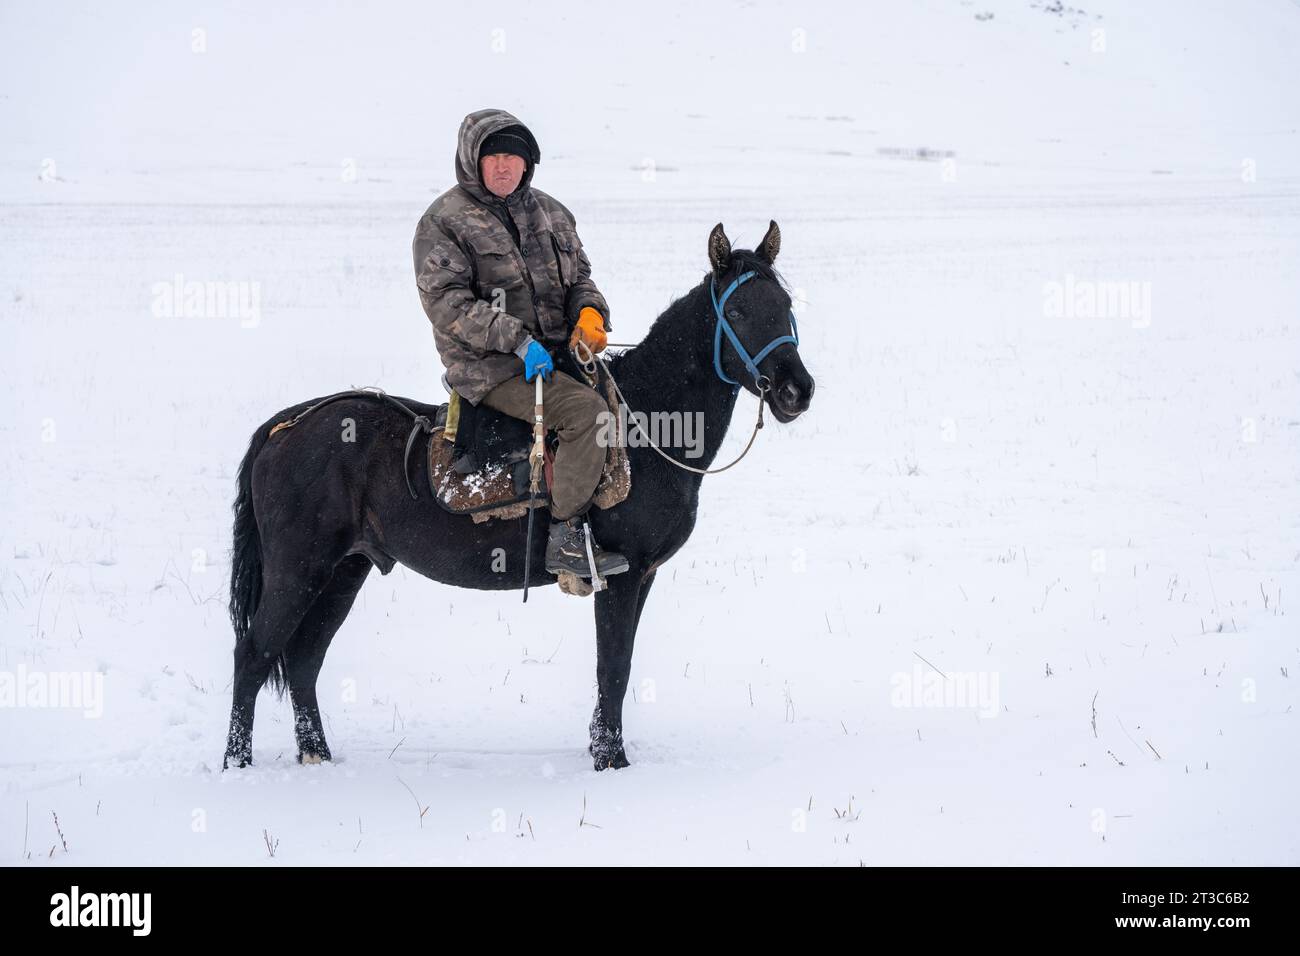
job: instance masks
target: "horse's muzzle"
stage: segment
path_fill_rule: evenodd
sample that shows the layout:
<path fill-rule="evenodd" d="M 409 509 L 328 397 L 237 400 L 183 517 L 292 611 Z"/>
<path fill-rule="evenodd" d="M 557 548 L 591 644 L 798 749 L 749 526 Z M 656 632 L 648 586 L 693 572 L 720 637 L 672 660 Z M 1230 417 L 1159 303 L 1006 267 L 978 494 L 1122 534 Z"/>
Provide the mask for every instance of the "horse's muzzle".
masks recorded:
<path fill-rule="evenodd" d="M 796 372 L 774 387 L 770 395 L 770 406 L 776 418 L 783 423 L 792 421 L 809 408 L 815 385 L 814 381 L 805 371 L 801 374 Z"/>

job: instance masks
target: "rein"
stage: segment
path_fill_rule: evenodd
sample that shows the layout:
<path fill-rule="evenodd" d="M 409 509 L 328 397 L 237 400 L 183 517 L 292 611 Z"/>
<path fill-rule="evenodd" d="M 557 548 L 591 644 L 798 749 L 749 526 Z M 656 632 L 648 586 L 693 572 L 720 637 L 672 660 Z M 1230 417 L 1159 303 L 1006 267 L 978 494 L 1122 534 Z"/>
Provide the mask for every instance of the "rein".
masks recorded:
<path fill-rule="evenodd" d="M 775 338 L 751 358 L 722 311 L 726 301 L 740 285 L 757 274 L 752 269 L 742 274 L 727 287 L 720 300 L 717 295 L 714 277 L 710 276 L 710 296 L 717 320 L 714 335 L 714 370 L 720 380 L 733 386 L 733 396 L 742 388 L 739 382 L 726 376 L 721 365 L 722 337 L 724 333 L 753 378 L 758 392 L 758 415 L 749 439 L 741 453 L 725 466 L 709 469 L 699 469 L 679 462 L 659 448 L 641 426 L 614 377 L 608 363 L 603 356 L 594 355 L 584 341 L 579 340 L 573 352 L 576 359 L 588 375 L 595 376 L 595 362 L 600 362 L 624 407 L 628 409 L 629 417 L 648 445 L 667 461 L 680 469 L 699 475 L 716 474 L 730 469 L 750 452 L 759 430 L 764 426 L 763 411 L 764 397 L 771 388 L 771 381 L 758 370 L 758 363 L 780 345 L 787 344 L 798 346 L 798 332 L 793 310 L 789 311 L 793 334 Z M 618 343 L 607 343 L 619 347 L 635 347 Z M 584 359 L 578 349 L 587 353 Z"/>
<path fill-rule="evenodd" d="M 764 428 L 763 411 L 763 396 L 771 387 L 764 376 L 763 382 L 758 384 L 760 390 L 757 419 L 750 437 L 744 449 L 733 461 L 722 467 L 710 469 L 701 469 L 681 463 L 670 456 L 657 446 L 641 426 L 636 417 L 636 412 L 631 407 L 613 376 L 608 363 L 603 356 L 594 355 L 584 341 L 579 340 L 576 344 L 575 356 L 584 369 L 591 368 L 590 374 L 594 374 L 595 362 L 600 361 L 623 406 L 628 409 L 630 419 L 650 447 L 668 462 L 686 471 L 701 475 L 715 474 L 730 469 L 748 454 L 760 429 Z M 583 359 L 577 349 L 585 351 L 590 358 Z"/>

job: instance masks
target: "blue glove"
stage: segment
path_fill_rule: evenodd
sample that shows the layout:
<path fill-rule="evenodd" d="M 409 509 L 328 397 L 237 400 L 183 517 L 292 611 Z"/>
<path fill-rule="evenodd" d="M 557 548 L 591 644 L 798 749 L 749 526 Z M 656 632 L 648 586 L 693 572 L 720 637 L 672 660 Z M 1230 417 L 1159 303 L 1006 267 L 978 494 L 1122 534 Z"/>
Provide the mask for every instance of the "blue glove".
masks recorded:
<path fill-rule="evenodd" d="M 544 381 L 548 381 L 550 376 L 554 370 L 554 364 L 552 358 L 543 346 L 534 340 L 528 344 L 526 352 L 523 357 L 525 368 L 525 380 L 531 382 L 539 372 Z"/>

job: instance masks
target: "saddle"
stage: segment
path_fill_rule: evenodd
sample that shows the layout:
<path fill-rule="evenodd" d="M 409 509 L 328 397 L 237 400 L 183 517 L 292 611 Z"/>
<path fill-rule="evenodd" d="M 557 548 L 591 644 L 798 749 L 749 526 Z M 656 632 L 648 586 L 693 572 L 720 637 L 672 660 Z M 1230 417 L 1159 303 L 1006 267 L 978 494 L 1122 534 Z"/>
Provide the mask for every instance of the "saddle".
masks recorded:
<path fill-rule="evenodd" d="M 486 405 L 473 406 L 453 391 L 451 401 L 438 409 L 429 438 L 427 461 L 429 487 L 437 504 L 449 513 L 470 515 L 478 524 L 493 519 L 511 519 L 526 515 L 530 504 L 530 464 L 528 459 L 532 444 L 532 426 Z M 595 507 L 607 509 L 625 500 L 630 491 L 631 475 L 624 435 L 616 433 L 617 440 L 607 447 L 605 465 L 591 502 Z M 549 429 L 544 444 L 544 474 L 535 507 L 549 507 L 554 455 L 559 439 Z M 618 397 L 603 368 L 598 367 L 599 380 L 593 385 L 604 395 L 618 429 L 623 427 L 618 415 Z"/>
<path fill-rule="evenodd" d="M 350 389 L 321 398 L 270 429 L 268 438 L 295 425 L 312 412 L 336 401 L 364 396 L 383 401 L 403 411 L 412 421 L 402 461 L 403 475 L 412 500 L 420 497 L 412 480 L 411 457 L 421 435 L 429 437 L 425 471 L 434 500 L 447 512 L 470 515 L 477 524 L 495 518 L 516 518 L 526 514 L 530 505 L 530 466 L 528 458 L 532 443 L 531 425 L 486 406 L 472 406 L 453 391 L 451 401 L 438 406 L 410 405 L 376 387 Z M 590 503 L 605 510 L 625 501 L 631 489 L 631 473 L 616 389 L 602 365 L 592 375 L 576 366 L 574 377 L 601 391 L 613 416 L 616 430 L 607 451 L 604 469 Z M 549 507 L 554 452 L 559 439 L 549 430 L 544 445 L 545 454 L 543 483 L 533 507 Z"/>

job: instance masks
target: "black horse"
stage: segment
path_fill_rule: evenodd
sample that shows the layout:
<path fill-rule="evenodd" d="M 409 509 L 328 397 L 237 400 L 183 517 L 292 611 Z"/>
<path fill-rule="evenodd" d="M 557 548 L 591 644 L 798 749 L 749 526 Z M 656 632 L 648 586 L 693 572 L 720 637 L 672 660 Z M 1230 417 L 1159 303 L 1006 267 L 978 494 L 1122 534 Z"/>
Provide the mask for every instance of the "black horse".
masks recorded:
<path fill-rule="evenodd" d="M 398 562 L 437 582 L 482 590 L 520 590 L 524 583 L 525 518 L 480 522 L 442 510 L 427 493 L 412 501 L 403 457 L 412 419 L 406 412 L 372 395 L 340 399 L 271 438 L 271 428 L 314 404 L 308 401 L 278 413 L 256 430 L 238 472 L 230 608 L 236 635 L 231 723 L 223 766 L 249 764 L 256 697 L 267 679 L 281 695 L 287 685 L 293 708 L 300 763 L 330 760 L 316 696 L 316 680 L 327 650 L 373 565 L 387 573 Z M 756 251 L 732 249 L 720 223 L 708 237 L 711 270 L 696 288 L 667 307 L 641 343 L 608 363 L 629 407 L 639 412 L 703 413 L 703 454 L 682 463 L 706 469 L 715 457 L 732 417 L 738 389 L 717 373 L 757 394 L 780 422 L 791 422 L 809 407 L 814 385 L 792 340 L 783 342 L 754 363 L 742 358 L 729 337 L 722 339 L 714 296 L 751 272 L 721 305 L 726 322 L 748 355 L 756 356 L 791 329 L 791 299 L 773 265 L 781 240 L 774 221 Z M 628 498 L 609 510 L 592 509 L 589 516 L 597 541 L 627 557 L 631 567 L 596 594 L 598 701 L 590 724 L 590 750 L 596 769 L 627 767 L 622 731 L 622 710 L 638 622 L 658 568 L 683 546 L 694 526 L 702 476 L 676 467 L 651 448 L 628 443 L 633 480 Z M 532 569 L 542 568 L 546 534 L 533 540 Z M 416 413 L 433 417 L 434 407 L 402 398 Z M 552 576 L 534 571 L 532 584 L 554 583 Z M 493 553 L 513 556 L 503 571 Z M 549 514 L 542 508 L 537 524 L 544 529 Z"/>

